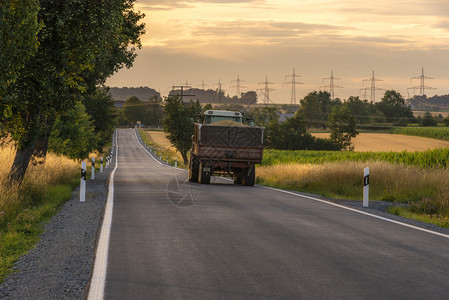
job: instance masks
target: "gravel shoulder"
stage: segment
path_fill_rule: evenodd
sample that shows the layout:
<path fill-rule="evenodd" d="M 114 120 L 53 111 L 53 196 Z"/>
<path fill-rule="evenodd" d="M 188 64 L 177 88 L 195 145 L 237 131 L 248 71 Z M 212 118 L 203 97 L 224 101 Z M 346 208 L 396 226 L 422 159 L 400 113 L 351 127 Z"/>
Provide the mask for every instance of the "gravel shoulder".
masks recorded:
<path fill-rule="evenodd" d="M 15 267 L 15 272 L 8 277 L 0 286 L 0 299 L 81 299 L 85 298 L 87 288 L 92 274 L 96 242 L 107 194 L 106 184 L 110 173 L 114 167 L 112 163 L 103 173 L 97 172 L 94 180 L 88 180 L 86 186 L 86 202 L 82 203 L 79 200 L 79 187 L 72 192 L 72 199 L 63 204 L 58 212 L 45 227 L 45 231 L 36 246 L 25 255 L 20 258 Z"/>

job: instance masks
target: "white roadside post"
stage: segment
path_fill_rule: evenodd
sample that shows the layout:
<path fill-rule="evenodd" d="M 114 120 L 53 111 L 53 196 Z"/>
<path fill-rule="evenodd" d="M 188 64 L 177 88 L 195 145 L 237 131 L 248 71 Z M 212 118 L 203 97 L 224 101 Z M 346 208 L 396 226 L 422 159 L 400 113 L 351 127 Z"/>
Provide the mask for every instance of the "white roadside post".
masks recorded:
<path fill-rule="evenodd" d="M 103 172 L 103 157 L 101 157 L 101 163 L 100 168 L 100 172 Z"/>
<path fill-rule="evenodd" d="M 168 158 L 169 158 L 167 155 L 166 159 L 166 163 L 169 164 Z"/>
<path fill-rule="evenodd" d="M 80 202 L 85 202 L 86 184 L 86 174 L 87 166 L 86 162 L 82 161 L 81 164 L 81 171 L 80 190 Z"/>
<path fill-rule="evenodd" d="M 364 180 L 363 197 L 363 207 L 368 207 L 369 205 L 369 167 L 366 167 L 364 170 Z"/>
<path fill-rule="evenodd" d="M 92 157 L 92 161 L 91 174 L 91 179 L 94 180 L 95 178 L 95 157 Z"/>
<path fill-rule="evenodd" d="M 177 156 L 175 159 L 175 168 L 177 168 L 177 164 L 178 164 L 177 160 Z"/>

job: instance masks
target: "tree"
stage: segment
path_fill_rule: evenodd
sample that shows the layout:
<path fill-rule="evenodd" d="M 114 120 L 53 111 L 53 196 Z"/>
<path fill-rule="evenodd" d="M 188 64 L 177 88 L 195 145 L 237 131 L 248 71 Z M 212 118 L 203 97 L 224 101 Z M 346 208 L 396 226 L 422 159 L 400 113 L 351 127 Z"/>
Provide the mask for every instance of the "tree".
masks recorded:
<path fill-rule="evenodd" d="M 341 150 L 353 150 L 351 139 L 359 134 L 356 129 L 356 122 L 354 117 L 351 113 L 350 108 L 346 105 L 341 106 L 335 106 L 330 114 L 329 119 L 327 125 L 331 130 L 331 135 L 330 140 Z"/>
<path fill-rule="evenodd" d="M 332 110 L 332 107 L 341 103 L 337 100 L 331 100 L 330 93 L 323 91 L 317 92 L 315 91 L 310 93 L 300 100 L 301 106 L 300 110 L 301 110 L 305 120 L 309 127 L 326 128 L 326 124 L 328 117 Z"/>
<path fill-rule="evenodd" d="M 443 119 L 444 124 L 447 126 L 449 126 L 449 114 L 447 117 Z"/>
<path fill-rule="evenodd" d="M 266 106 L 268 107 L 256 108 L 252 108 L 247 114 L 248 116 L 252 118 L 256 126 L 265 126 L 269 124 L 273 121 L 275 120 L 279 120 L 279 116 L 277 113 L 277 108 L 273 106 Z"/>
<path fill-rule="evenodd" d="M 38 20 L 39 5 L 37 0 L 2 0 L 0 7 L 0 64 L 1 68 L 0 77 L 0 100 L 5 95 L 6 89 L 9 85 L 15 81 L 19 74 L 20 70 L 28 59 L 36 53 L 38 45 L 37 34 L 41 26 Z"/>
<path fill-rule="evenodd" d="M 144 16 L 132 12 L 133 0 L 94 1 L 90 0 L 74 2 L 70 0 L 40 0 L 40 10 L 37 19 L 45 25 L 38 35 L 39 47 L 37 53 L 26 62 L 16 82 L 7 88 L 7 97 L 0 104 L 2 126 L 0 130 L 3 139 L 9 136 L 15 141 L 17 151 L 9 176 L 11 181 L 21 183 L 32 155 L 46 154 L 46 148 L 51 131 L 58 115 L 74 107 L 82 94 L 120 68 L 131 64 L 135 56 L 133 44 L 139 46 L 140 42 L 137 37 L 143 32 L 136 24 Z"/>
<path fill-rule="evenodd" d="M 114 103 L 108 90 L 99 88 L 94 94 L 83 96 L 82 103 L 84 104 L 87 114 L 91 117 L 94 127 L 94 131 L 98 139 L 96 150 L 101 153 L 103 152 L 105 146 L 110 143 L 117 121 L 118 114 L 114 107 Z"/>
<path fill-rule="evenodd" d="M 376 103 L 376 107 L 384 114 L 388 122 L 394 123 L 400 121 L 404 124 L 404 120 L 406 121 L 405 125 L 410 122 L 414 119 L 413 113 L 410 107 L 405 105 L 405 100 L 400 93 L 393 90 L 387 90 L 379 103 Z"/>
<path fill-rule="evenodd" d="M 128 124 L 129 125 L 133 126 L 139 121 L 143 123 L 146 123 L 147 115 L 146 107 L 145 107 L 143 102 L 137 97 L 136 96 L 132 96 L 126 100 L 123 109 L 123 115 Z"/>
<path fill-rule="evenodd" d="M 179 96 L 170 96 L 164 99 L 164 111 L 165 115 L 163 119 L 163 126 L 169 140 L 173 145 L 182 155 L 185 165 L 188 165 L 188 159 L 187 154 L 193 144 L 191 138 L 194 133 L 194 125 L 193 121 L 195 117 L 203 112 L 202 108 L 199 102 L 192 102 L 189 104 L 184 103 Z"/>
<path fill-rule="evenodd" d="M 355 117 L 358 124 L 366 124 L 372 122 L 372 116 L 376 109 L 375 109 L 374 105 L 373 105 L 366 100 L 361 100 L 358 96 L 356 97 L 350 96 L 345 102 L 345 104 L 350 110 L 353 116 Z"/>
<path fill-rule="evenodd" d="M 426 127 L 433 126 L 437 126 L 437 123 L 435 119 L 430 112 L 426 112 L 423 117 L 422 117 L 420 121 L 420 125 Z"/>
<path fill-rule="evenodd" d="M 84 106 L 81 102 L 77 102 L 75 108 L 69 110 L 57 117 L 49 142 L 49 149 L 57 154 L 61 154 L 73 159 L 84 159 L 89 157 L 90 152 L 97 148 L 98 136 L 95 132 L 94 126 Z"/>

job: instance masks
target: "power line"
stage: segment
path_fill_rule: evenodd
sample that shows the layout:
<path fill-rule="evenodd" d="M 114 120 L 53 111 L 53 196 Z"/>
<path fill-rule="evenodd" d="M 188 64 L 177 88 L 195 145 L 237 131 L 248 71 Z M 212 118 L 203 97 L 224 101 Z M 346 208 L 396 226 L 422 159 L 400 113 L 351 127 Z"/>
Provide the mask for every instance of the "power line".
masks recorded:
<path fill-rule="evenodd" d="M 295 78 L 299 77 L 303 77 L 295 73 L 295 68 L 293 68 L 293 74 L 289 75 L 286 75 L 285 78 L 290 78 L 292 79 L 291 82 L 285 83 L 287 84 L 291 84 L 292 88 L 291 95 L 291 104 L 296 104 L 296 85 L 299 84 L 304 84 L 295 80 L 297 79 Z"/>
<path fill-rule="evenodd" d="M 275 89 L 269 88 L 270 83 L 271 84 L 275 84 L 273 83 L 268 81 L 267 76 L 265 82 L 260 82 L 259 85 L 262 84 L 264 84 L 264 89 L 257 89 L 264 92 L 264 94 L 263 103 L 266 104 L 272 103 L 272 102 L 269 95 L 270 91 L 272 91 Z"/>
<path fill-rule="evenodd" d="M 331 70 L 331 76 L 327 78 L 323 78 L 322 81 L 323 83 L 325 80 L 329 80 L 329 85 L 323 86 L 325 89 L 328 88 L 331 95 L 331 96 L 332 101 L 335 97 L 334 90 L 336 88 L 342 88 L 344 87 L 340 86 L 334 84 L 334 80 L 341 80 L 341 78 L 337 78 L 333 76 L 333 70 Z"/>
<path fill-rule="evenodd" d="M 364 90 L 364 100 L 368 100 L 366 98 L 366 93 L 369 89 L 370 93 L 370 100 L 371 102 L 375 102 L 376 95 L 375 94 L 376 90 L 384 90 L 386 89 L 376 87 L 376 81 L 384 81 L 380 79 L 376 79 L 374 75 L 374 71 L 373 69 L 372 76 L 370 79 L 366 79 L 362 80 L 362 84 L 366 81 L 372 82 L 371 83 L 370 87 L 360 89 L 360 91 Z"/>

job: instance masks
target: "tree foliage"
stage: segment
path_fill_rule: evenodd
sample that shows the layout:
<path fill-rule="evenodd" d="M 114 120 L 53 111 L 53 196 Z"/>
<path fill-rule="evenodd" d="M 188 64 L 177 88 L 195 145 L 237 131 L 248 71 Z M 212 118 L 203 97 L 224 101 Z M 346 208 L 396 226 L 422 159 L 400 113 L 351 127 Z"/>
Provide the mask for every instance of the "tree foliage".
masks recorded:
<path fill-rule="evenodd" d="M 194 132 L 194 125 L 193 121 L 197 116 L 203 112 L 201 105 L 198 101 L 187 104 L 183 102 L 179 96 L 170 96 L 164 99 L 164 111 L 163 126 L 169 140 L 182 155 L 185 165 L 188 165 L 188 159 L 187 154 L 193 144 L 191 138 Z"/>
<path fill-rule="evenodd" d="M 82 102 L 86 109 L 87 114 L 91 117 L 91 121 L 94 127 L 94 132 L 97 138 L 95 150 L 101 153 L 110 141 L 117 123 L 117 119 L 118 115 L 116 110 L 114 107 L 114 103 L 107 89 L 98 88 L 94 93 L 83 97 Z"/>
<path fill-rule="evenodd" d="M 350 108 L 346 104 L 341 106 L 335 106 L 332 111 L 329 117 L 328 126 L 331 130 L 331 136 L 330 138 L 331 142 L 337 146 L 339 150 L 353 150 L 354 147 L 352 146 L 351 139 L 357 135 L 358 133 L 356 129 L 356 121 L 354 117 L 351 112 Z"/>
<path fill-rule="evenodd" d="M 405 100 L 400 93 L 393 90 L 387 90 L 379 103 L 376 103 L 376 107 L 386 116 L 387 122 L 396 123 L 400 122 L 400 125 L 406 125 L 414 119 L 413 113 L 410 107 L 405 105 Z"/>
<path fill-rule="evenodd" d="M 266 147 L 281 150 L 336 150 L 336 147 L 327 139 L 316 138 L 306 131 L 306 122 L 302 113 L 302 111 L 297 111 L 294 116 L 281 123 L 277 120 L 273 120 L 266 126 L 264 136 L 264 143 Z"/>
<path fill-rule="evenodd" d="M 41 26 L 38 20 L 39 5 L 37 0 L 1 0 L 0 11 L 0 64 L 1 68 L 0 77 L 0 99 L 5 95 L 7 86 L 14 82 L 25 63 L 36 51 L 38 46 L 37 34 Z"/>
<path fill-rule="evenodd" d="M 38 21 L 44 24 L 38 35 L 39 46 L 36 54 L 26 61 L 15 83 L 7 88 L 5 100 L 0 105 L 2 126 L 0 135 L 4 138 L 10 136 L 15 142 L 17 149 L 16 156 L 10 174 L 11 180 L 20 182 L 23 178 L 31 156 L 35 150 L 39 140 L 48 138 L 58 115 L 75 107 L 83 92 L 93 93 L 96 86 L 121 67 L 130 66 L 135 57 L 135 47 L 140 47 L 139 37 L 143 32 L 143 25 L 137 25 L 143 15 L 133 12 L 133 0 L 94 1 L 90 0 L 39 0 L 40 8 L 38 15 Z"/>
<path fill-rule="evenodd" d="M 340 100 L 332 100 L 329 92 L 321 91 L 315 91 L 310 93 L 300 100 L 301 105 L 300 109 L 309 128 L 310 127 L 321 128 L 325 129 L 327 120 L 331 112 L 334 105 L 340 104 Z"/>
<path fill-rule="evenodd" d="M 84 106 L 81 102 L 77 102 L 75 107 L 65 112 L 57 117 L 49 142 L 49 149 L 57 154 L 61 154 L 73 159 L 83 159 L 88 158 L 90 152 L 97 148 L 98 138 L 90 118 Z"/>

